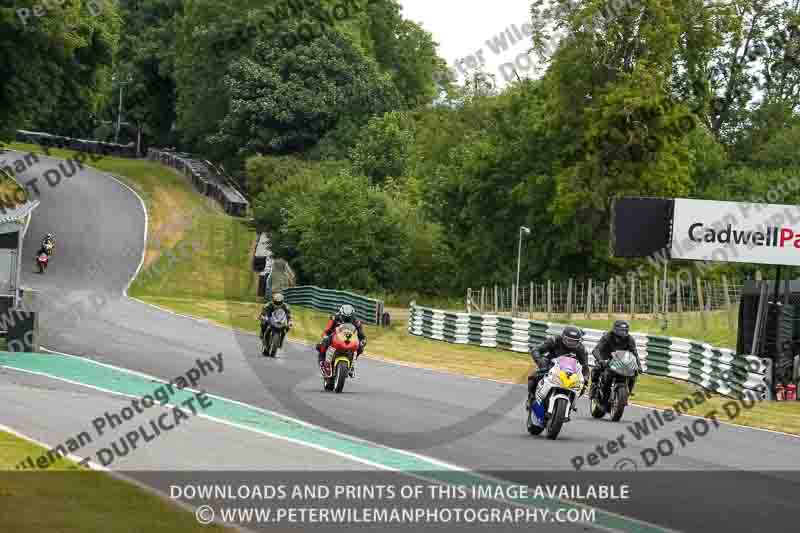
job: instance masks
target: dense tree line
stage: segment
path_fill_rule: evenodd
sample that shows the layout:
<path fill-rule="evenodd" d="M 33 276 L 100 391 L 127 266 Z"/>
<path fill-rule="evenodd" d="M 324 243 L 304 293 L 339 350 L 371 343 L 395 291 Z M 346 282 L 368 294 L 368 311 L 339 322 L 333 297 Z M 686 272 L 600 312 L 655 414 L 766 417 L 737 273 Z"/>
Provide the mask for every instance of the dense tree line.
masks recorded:
<path fill-rule="evenodd" d="M 304 282 L 353 289 L 437 293 L 460 292 L 465 286 L 512 280 L 518 229 L 523 224 L 535 230 L 524 244 L 523 278 L 601 276 L 620 273 L 636 265 L 609 257 L 610 200 L 619 195 L 680 196 L 720 199 L 764 199 L 799 168 L 800 18 L 796 1 L 631 0 L 625 3 L 596 0 L 535 0 L 530 7 L 536 30 L 529 46 L 545 68 L 539 80 L 521 80 L 499 91 L 488 85 L 484 73 L 474 73 L 461 85 L 450 84 L 432 36 L 404 16 L 397 0 L 319 0 L 306 9 L 246 0 L 141 0 L 108 7 L 99 16 L 66 6 L 64 16 L 37 18 L 35 32 L 23 26 L 12 8 L 0 8 L 0 128 L 39 127 L 51 131 L 104 137 L 112 135 L 120 80 L 125 82 L 125 120 L 151 144 L 178 146 L 222 161 L 236 172 L 253 201 L 256 227 L 271 232 L 279 255 L 289 258 Z M 788 191 L 779 202 L 798 203 L 798 192 Z M 566 35 L 553 47 L 553 30 Z M 69 31 L 61 23 L 67 19 L 79 25 Z"/>

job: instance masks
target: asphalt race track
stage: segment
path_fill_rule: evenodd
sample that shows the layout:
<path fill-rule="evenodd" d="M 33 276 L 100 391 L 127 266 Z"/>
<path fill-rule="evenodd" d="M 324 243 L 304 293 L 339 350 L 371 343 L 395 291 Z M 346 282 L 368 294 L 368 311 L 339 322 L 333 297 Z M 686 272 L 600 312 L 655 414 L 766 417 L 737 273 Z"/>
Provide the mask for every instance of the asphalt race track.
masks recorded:
<path fill-rule="evenodd" d="M 298 419 L 328 429 L 451 464 L 521 482 L 626 481 L 632 485 L 631 501 L 597 503 L 598 507 L 676 530 L 751 531 L 767 526 L 777 531 L 795 529 L 800 515 L 800 439 L 779 433 L 701 422 L 685 415 L 638 440 L 628 426 L 654 412 L 630 406 L 621 423 L 592 420 L 584 400 L 556 442 L 528 435 L 523 424 L 525 388 L 365 359 L 361 359 L 358 379 L 348 383 L 342 395 L 322 392 L 315 356 L 307 345 L 289 344 L 275 361 L 261 357 L 257 337 L 172 314 L 127 298 L 122 294 L 138 267 L 142 252 L 145 218 L 139 199 L 128 189 L 101 172 L 86 170 L 54 187 L 40 186 L 42 204 L 35 212 L 26 238 L 23 261 L 24 286 L 39 290 L 41 344 L 47 348 L 167 379 L 182 374 L 198 360 L 224 353 L 225 372 L 209 375 L 201 386 L 211 393 Z M 296 469 L 369 469 L 345 458 L 204 420 L 194 420 L 171 437 L 125 459 L 119 466 L 131 469 Z M 0 372 L 0 422 L 47 443 L 60 442 L 103 410 L 125 401 L 113 395 L 3 368 Z M 56 235 L 56 250 L 46 275 L 35 274 L 34 254 L 43 235 L 50 230 Z M 572 462 L 623 436 L 625 447 L 577 473 Z M 645 466 L 641 453 L 665 439 L 674 444 L 674 453 Z M 45 157 L 19 180 L 24 182 L 58 163 Z M 674 433 L 688 425 L 696 430 L 694 442 L 680 441 Z M 83 309 L 77 321 L 70 310 L 77 306 Z"/>

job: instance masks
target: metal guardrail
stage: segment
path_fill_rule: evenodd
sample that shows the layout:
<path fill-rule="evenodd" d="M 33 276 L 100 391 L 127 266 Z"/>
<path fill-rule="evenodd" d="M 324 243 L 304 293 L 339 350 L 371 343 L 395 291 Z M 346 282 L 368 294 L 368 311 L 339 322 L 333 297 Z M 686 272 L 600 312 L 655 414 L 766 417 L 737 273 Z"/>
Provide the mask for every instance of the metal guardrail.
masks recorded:
<path fill-rule="evenodd" d="M 155 160 L 180 171 L 190 179 L 197 190 L 202 194 L 216 199 L 222 206 L 226 213 L 232 216 L 242 217 L 247 214 L 249 203 L 239 191 L 228 182 L 228 178 L 220 173 L 214 166 L 200 160 L 192 158 L 191 154 L 159 150 L 149 148 L 147 155 L 148 159 Z"/>
<path fill-rule="evenodd" d="M 283 292 L 286 303 L 309 307 L 322 311 L 333 313 L 337 312 L 339 307 L 344 304 L 350 304 L 355 308 L 357 317 L 368 324 L 377 325 L 382 324 L 384 305 L 383 301 L 368 298 L 350 292 L 326 289 L 313 286 L 287 287 Z"/>
<path fill-rule="evenodd" d="M 726 396 L 741 397 L 750 391 L 749 396 L 765 399 L 760 388 L 768 389 L 766 381 L 771 372 L 771 361 L 748 355 L 736 354 L 733 350 L 716 347 L 694 340 L 633 333 L 645 373 L 682 380 Z M 548 335 L 559 335 L 565 326 L 547 322 L 498 316 L 449 312 L 416 306 L 411 303 L 408 330 L 410 334 L 436 340 L 523 352 L 527 352 L 545 340 Z M 592 329 L 583 329 L 585 347 L 591 353 L 604 332 Z M 594 367 L 594 359 L 590 354 L 589 364 Z"/>
<path fill-rule="evenodd" d="M 99 154 L 106 156 L 111 155 L 121 157 L 127 157 L 134 158 L 138 157 L 136 151 L 136 146 L 132 143 L 125 145 L 91 140 L 77 139 L 40 132 L 36 132 L 21 130 L 16 131 L 16 140 L 20 142 L 27 142 L 50 148 L 58 148 L 78 151 L 86 153 Z"/>

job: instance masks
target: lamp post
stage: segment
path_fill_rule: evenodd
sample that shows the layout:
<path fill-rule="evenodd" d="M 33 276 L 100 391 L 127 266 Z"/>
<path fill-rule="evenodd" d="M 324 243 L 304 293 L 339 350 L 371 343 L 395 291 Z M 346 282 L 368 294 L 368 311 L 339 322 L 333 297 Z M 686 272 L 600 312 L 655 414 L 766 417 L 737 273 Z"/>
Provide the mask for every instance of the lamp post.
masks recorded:
<path fill-rule="evenodd" d="M 517 270 L 516 281 L 516 285 L 514 299 L 514 311 L 513 315 L 516 316 L 517 312 L 519 291 L 520 265 L 521 265 L 521 248 L 523 233 L 530 234 L 531 232 L 530 228 L 521 225 L 519 233 L 518 255 Z"/>
<path fill-rule="evenodd" d="M 128 73 L 123 80 L 122 77 L 118 78 L 116 74 L 112 76 L 112 81 L 119 81 L 120 85 L 120 91 L 118 113 L 118 117 L 116 130 L 115 137 L 115 144 L 118 144 L 120 129 L 121 127 L 123 90 L 124 84 L 132 82 L 132 76 Z"/>

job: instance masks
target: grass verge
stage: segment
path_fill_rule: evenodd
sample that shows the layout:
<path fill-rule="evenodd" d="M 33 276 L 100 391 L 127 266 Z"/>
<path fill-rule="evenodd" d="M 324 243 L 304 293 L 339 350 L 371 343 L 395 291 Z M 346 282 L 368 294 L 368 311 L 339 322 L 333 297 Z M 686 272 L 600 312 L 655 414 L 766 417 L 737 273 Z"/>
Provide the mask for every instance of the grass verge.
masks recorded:
<path fill-rule="evenodd" d="M 159 164 L 147 161 L 108 157 L 91 165 L 119 176 L 140 193 L 147 205 L 150 221 L 148 250 L 157 257 L 142 271 L 130 290 L 131 295 L 176 312 L 210 320 L 221 325 L 254 332 L 258 330 L 257 318 L 262 305 L 255 301 L 256 277 L 250 270 L 250 255 L 256 234 L 245 222 L 228 216 L 195 192 L 188 179 Z M 408 335 L 403 307 L 389 310 L 396 319 L 389 328 L 367 327 L 369 357 L 427 368 L 513 383 L 524 383 L 533 366 L 527 354 L 433 341 Z M 702 417 L 716 408 L 719 420 L 732 421 L 739 424 L 800 434 L 800 402 L 769 403 L 757 406 L 732 420 L 720 408 L 728 399 L 715 397 L 687 412 Z M 707 328 L 703 327 L 699 315 L 686 315 L 682 326 L 673 320 L 669 329 L 663 333 L 657 320 L 636 319 L 631 322 L 634 331 L 705 340 L 713 345 L 735 347 L 735 331 L 728 327 L 725 313 L 711 313 Z M 636 389 L 635 403 L 667 409 L 683 398 L 692 397 L 700 388 L 675 380 L 642 375 Z M 295 328 L 290 332 L 290 339 L 312 343 L 318 342 L 328 315 L 316 311 L 294 307 Z M 604 330 L 614 320 L 602 319 L 588 320 L 574 318 L 572 324 Z M 191 253 L 184 254 L 172 252 L 187 242 L 191 243 Z M 54 156 L 69 157 L 70 151 L 52 150 Z M 33 150 L 39 147 L 27 145 L 16 148 L 22 150 Z M 566 323 L 565 317 L 554 317 L 550 321 Z M 181 229 L 173 234 L 176 219 Z M 159 243 L 159 228 L 166 232 Z"/>
<path fill-rule="evenodd" d="M 4 432 L 0 432 L 0 471 L 5 471 L 0 489 L 0 515 L 4 531 L 48 533 L 78 532 L 85 533 L 124 533 L 135 531 L 162 532 L 166 533 L 202 531 L 225 532 L 233 530 L 217 526 L 200 526 L 192 513 L 179 508 L 163 498 L 101 472 L 88 470 L 65 458 L 60 458 L 45 471 L 16 471 L 15 467 L 22 458 L 39 456 L 47 451 L 38 445 Z"/>

